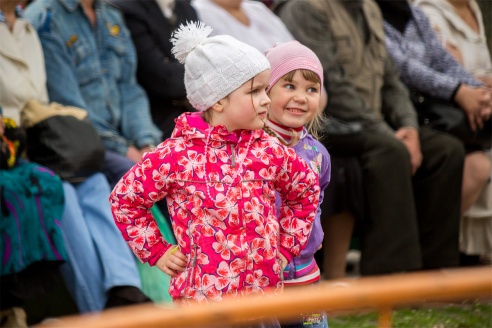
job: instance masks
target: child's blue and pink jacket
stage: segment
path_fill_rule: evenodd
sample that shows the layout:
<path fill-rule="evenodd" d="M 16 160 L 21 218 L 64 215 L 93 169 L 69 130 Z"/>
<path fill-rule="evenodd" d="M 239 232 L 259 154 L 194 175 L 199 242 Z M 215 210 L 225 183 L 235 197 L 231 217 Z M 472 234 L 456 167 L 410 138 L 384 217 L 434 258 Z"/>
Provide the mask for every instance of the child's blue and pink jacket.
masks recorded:
<path fill-rule="evenodd" d="M 321 210 L 320 206 L 318 207 L 311 234 L 305 247 L 300 254 L 291 261 L 284 271 L 284 282 L 285 286 L 294 285 L 299 285 L 312 283 L 320 279 L 320 271 L 314 258 L 314 255 L 322 243 L 324 235 L 320 220 Z M 319 141 L 315 139 L 304 129 L 297 144 L 291 147 L 302 158 L 303 158 L 313 171 L 319 175 L 320 191 L 319 205 L 321 205 L 324 195 L 324 191 L 330 182 L 331 174 L 331 161 L 330 156 L 327 150 Z"/>

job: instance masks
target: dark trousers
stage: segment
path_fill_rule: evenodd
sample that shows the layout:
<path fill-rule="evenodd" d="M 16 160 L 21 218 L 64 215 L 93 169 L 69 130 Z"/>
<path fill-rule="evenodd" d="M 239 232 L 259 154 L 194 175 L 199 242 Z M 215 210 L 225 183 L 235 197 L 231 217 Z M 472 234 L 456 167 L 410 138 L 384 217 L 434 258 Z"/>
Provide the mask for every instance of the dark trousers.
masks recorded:
<path fill-rule="evenodd" d="M 465 153 L 461 142 L 451 136 L 422 127 L 420 131 L 420 143 L 423 159 L 421 166 L 412 178 L 411 173 L 410 158 L 406 147 L 398 139 L 367 132 L 365 147 L 361 159 L 366 200 L 367 215 L 361 230 L 361 275 L 383 274 L 421 269 L 431 269 L 457 266 L 459 262 L 458 244 L 463 163 Z"/>

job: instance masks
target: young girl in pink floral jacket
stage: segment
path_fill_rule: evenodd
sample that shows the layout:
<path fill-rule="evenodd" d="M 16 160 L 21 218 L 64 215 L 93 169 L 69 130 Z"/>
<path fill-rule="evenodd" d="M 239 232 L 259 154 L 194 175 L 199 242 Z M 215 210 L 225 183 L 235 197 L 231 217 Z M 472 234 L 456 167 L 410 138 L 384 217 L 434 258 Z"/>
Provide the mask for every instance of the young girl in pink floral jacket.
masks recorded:
<path fill-rule="evenodd" d="M 270 102 L 266 92 L 269 81 L 270 65 L 264 56 L 256 49 L 225 35 L 207 38 L 212 29 L 201 24 L 192 23 L 180 27 L 173 39 L 175 57 L 185 64 L 185 83 L 189 100 L 198 113 L 184 113 L 177 120 L 172 137 L 163 142 L 152 152 L 146 154 L 117 184 L 110 197 L 115 222 L 133 251 L 141 261 L 157 266 L 172 277 L 169 292 L 175 301 L 217 301 L 226 296 L 237 296 L 262 293 L 282 289 L 282 271 L 286 264 L 302 250 L 310 234 L 317 207 L 320 193 L 317 176 L 296 153 L 262 130 Z M 166 197 L 174 232 L 178 245 L 171 245 L 164 240 L 150 212 L 151 205 Z M 275 203 L 276 190 L 282 197 L 279 217 Z"/>

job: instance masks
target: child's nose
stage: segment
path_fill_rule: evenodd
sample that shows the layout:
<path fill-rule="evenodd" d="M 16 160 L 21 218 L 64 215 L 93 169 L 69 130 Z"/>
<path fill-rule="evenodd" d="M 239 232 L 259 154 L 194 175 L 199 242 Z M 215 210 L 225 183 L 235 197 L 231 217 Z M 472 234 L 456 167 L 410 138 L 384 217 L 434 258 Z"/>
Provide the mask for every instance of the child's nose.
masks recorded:
<path fill-rule="evenodd" d="M 295 94 L 293 99 L 297 102 L 302 103 L 306 102 L 306 97 L 304 93 L 299 92 Z"/>

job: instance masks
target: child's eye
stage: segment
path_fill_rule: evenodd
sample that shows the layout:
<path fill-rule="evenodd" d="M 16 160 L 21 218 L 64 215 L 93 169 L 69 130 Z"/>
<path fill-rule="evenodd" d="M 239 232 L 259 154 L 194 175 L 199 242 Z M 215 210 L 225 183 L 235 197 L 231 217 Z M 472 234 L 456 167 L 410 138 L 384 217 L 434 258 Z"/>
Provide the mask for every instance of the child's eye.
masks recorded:
<path fill-rule="evenodd" d="M 254 89 L 250 91 L 250 94 L 255 94 L 259 92 L 259 89 Z"/>
<path fill-rule="evenodd" d="M 285 84 L 284 86 L 285 88 L 290 90 L 294 90 L 295 88 L 293 84 Z"/>
<path fill-rule="evenodd" d="M 308 92 L 311 93 L 318 93 L 318 88 L 314 87 L 310 87 L 312 88 L 308 88 Z"/>

